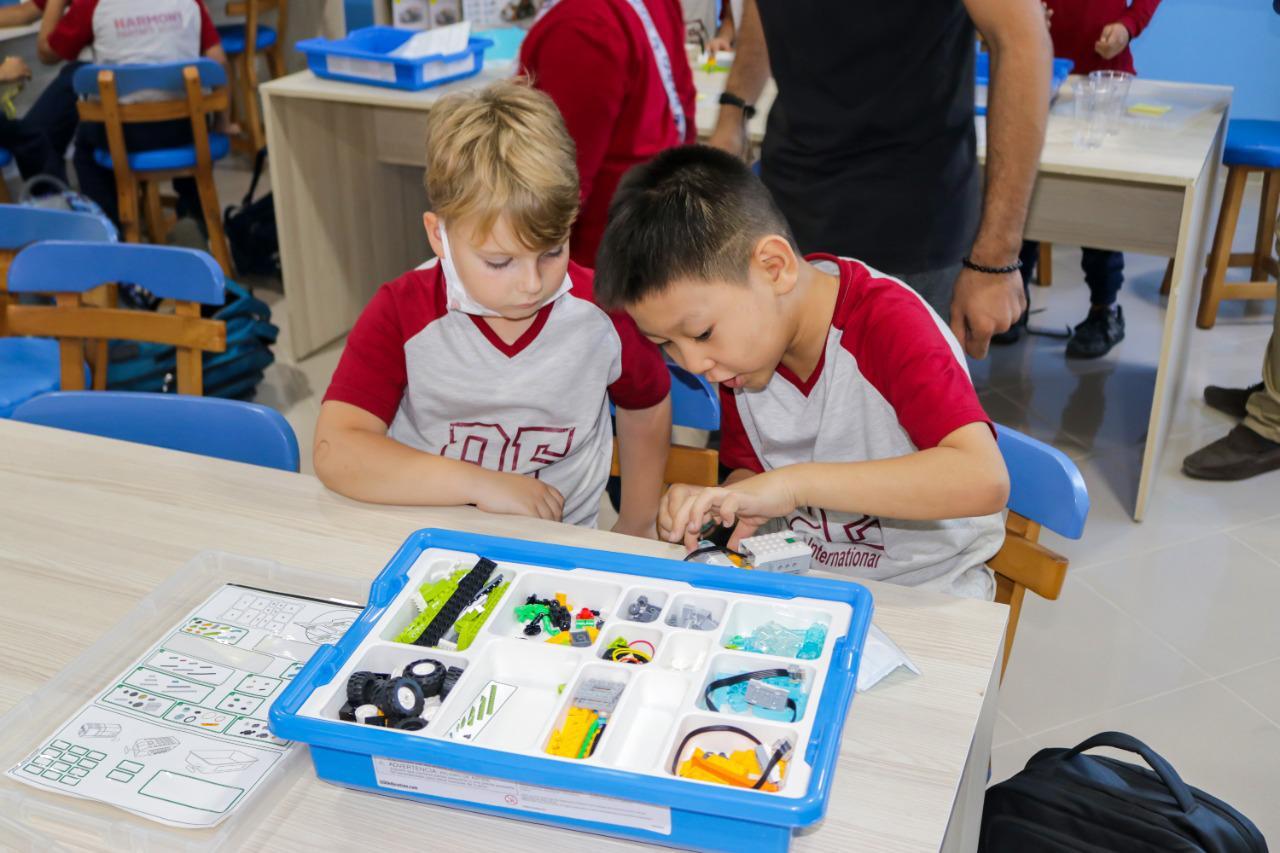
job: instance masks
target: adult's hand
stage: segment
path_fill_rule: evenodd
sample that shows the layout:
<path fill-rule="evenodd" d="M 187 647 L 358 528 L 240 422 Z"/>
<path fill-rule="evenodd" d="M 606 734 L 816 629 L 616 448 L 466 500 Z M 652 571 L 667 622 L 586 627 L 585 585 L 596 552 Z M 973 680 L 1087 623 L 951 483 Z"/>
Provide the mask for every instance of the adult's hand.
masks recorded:
<path fill-rule="evenodd" d="M 726 81 L 725 90 L 739 97 L 747 104 L 753 104 L 758 100 L 770 75 L 768 52 L 760 17 L 754 0 L 745 0 L 743 11 L 743 19 L 737 32 L 735 57 Z M 713 132 L 707 141 L 711 145 L 739 157 L 745 157 L 748 152 L 748 140 L 746 122 L 741 108 L 730 105 L 721 105 Z"/>
<path fill-rule="evenodd" d="M 951 329 L 969 356 L 980 359 L 986 356 L 992 335 L 1005 331 L 1018 320 L 1026 306 L 1021 274 L 1017 271 L 998 275 L 962 268 L 954 288 L 950 321 Z"/>

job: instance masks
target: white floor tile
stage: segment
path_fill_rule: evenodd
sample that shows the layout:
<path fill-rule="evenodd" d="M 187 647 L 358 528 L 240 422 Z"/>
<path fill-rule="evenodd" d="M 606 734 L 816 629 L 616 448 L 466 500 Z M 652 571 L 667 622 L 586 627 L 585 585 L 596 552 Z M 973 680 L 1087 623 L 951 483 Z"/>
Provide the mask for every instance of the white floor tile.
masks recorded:
<path fill-rule="evenodd" d="M 1251 547 L 1268 559 L 1280 564 L 1280 515 L 1232 530 L 1228 534 Z"/>
<path fill-rule="evenodd" d="M 1029 594 L 1025 599 L 1010 660 L 1000 694 L 1000 709 L 1022 733 L 1033 735 L 1108 708 L 1113 708 L 1205 680 L 1208 675 L 1131 617 L 1121 612 L 1083 583 L 1069 576 L 1059 601 L 1048 601 Z"/>
<path fill-rule="evenodd" d="M 1277 774 L 1280 767 L 1280 729 L 1217 682 L 1207 682 L 1148 700 L 1100 713 L 1031 738 L 1031 752 L 1044 747 L 1070 747 L 1099 732 L 1114 730 L 1134 735 L 1168 760 L 1184 781 L 1231 804 L 1256 823 L 1265 836 L 1280 839 L 1280 811 L 1277 807 Z M 1141 764 L 1141 758 L 1108 750 L 1098 752 Z"/>
<path fill-rule="evenodd" d="M 1276 724 L 1280 726 L 1280 658 L 1221 678 L 1219 682 L 1228 689 Z"/>
<path fill-rule="evenodd" d="M 993 734 L 993 748 L 1025 738 L 1025 734 L 1001 711 L 997 711 L 997 716 Z"/>
<path fill-rule="evenodd" d="M 1079 571 L 1076 577 L 1174 647 L 1213 677 L 1280 657 L 1280 619 L 1275 619 L 1275 601 L 1280 600 L 1280 572 L 1276 565 L 1227 534 L 1216 533 L 1194 541 Z"/>

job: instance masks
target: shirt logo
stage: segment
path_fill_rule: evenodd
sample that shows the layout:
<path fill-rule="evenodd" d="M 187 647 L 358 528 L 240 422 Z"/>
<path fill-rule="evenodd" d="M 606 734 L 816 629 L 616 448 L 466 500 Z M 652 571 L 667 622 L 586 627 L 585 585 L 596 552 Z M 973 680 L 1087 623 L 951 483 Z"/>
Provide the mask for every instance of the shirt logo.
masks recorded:
<path fill-rule="evenodd" d="M 573 447 L 575 428 L 542 426 L 520 427 L 514 430 L 514 439 L 508 429 L 499 424 L 478 422 L 452 422 L 449 427 L 449 441 L 440 448 L 439 455 L 472 463 L 488 469 L 503 472 L 528 473 L 553 464 L 569 456 Z"/>
<path fill-rule="evenodd" d="M 821 508 L 803 507 L 788 519 L 788 526 L 792 531 L 807 535 L 814 558 L 820 565 L 830 568 L 857 567 L 875 568 L 884 554 L 883 531 L 878 518 L 870 515 L 862 515 L 843 525 L 833 526 L 826 510 Z M 838 547 L 832 548 L 824 547 L 824 541 Z"/>

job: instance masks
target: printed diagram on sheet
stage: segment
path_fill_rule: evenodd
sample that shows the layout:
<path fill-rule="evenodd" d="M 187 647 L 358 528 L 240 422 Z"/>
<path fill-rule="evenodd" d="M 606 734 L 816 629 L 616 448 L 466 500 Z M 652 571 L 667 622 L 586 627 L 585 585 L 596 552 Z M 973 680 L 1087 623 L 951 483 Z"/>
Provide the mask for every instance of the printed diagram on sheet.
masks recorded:
<path fill-rule="evenodd" d="M 102 801 L 167 824 L 196 827 L 216 825 L 246 799 L 283 757 L 291 745 L 271 735 L 266 722 L 269 707 L 320 644 L 337 641 L 358 616 L 359 608 L 227 584 L 187 615 L 141 658 L 108 681 L 108 671 L 97 695 L 7 774 L 25 783 L 66 794 Z"/>

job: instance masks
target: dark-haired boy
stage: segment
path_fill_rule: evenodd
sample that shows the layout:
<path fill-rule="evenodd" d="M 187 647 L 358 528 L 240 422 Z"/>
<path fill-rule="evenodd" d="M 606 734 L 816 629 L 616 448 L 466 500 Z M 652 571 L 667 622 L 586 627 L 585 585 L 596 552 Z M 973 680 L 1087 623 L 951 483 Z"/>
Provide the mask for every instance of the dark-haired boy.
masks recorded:
<path fill-rule="evenodd" d="M 785 221 L 763 185 L 740 161 L 716 149 L 694 146 L 670 150 L 629 172 L 618 189 L 597 260 L 596 295 L 603 304 L 625 308 L 645 334 L 685 367 L 719 383 L 723 403 L 721 461 L 734 470 L 720 488 L 674 486 L 663 499 L 658 522 L 663 538 L 692 544 L 706 519 L 737 525 L 736 541 L 775 517 L 809 539 L 817 566 L 858 577 L 933 588 L 969 597 L 990 598 L 995 588 L 986 563 L 1004 540 L 1000 517 L 1010 486 L 992 427 L 975 394 L 959 346 L 949 330 L 921 297 L 904 284 L 852 259 L 799 254 Z"/>

